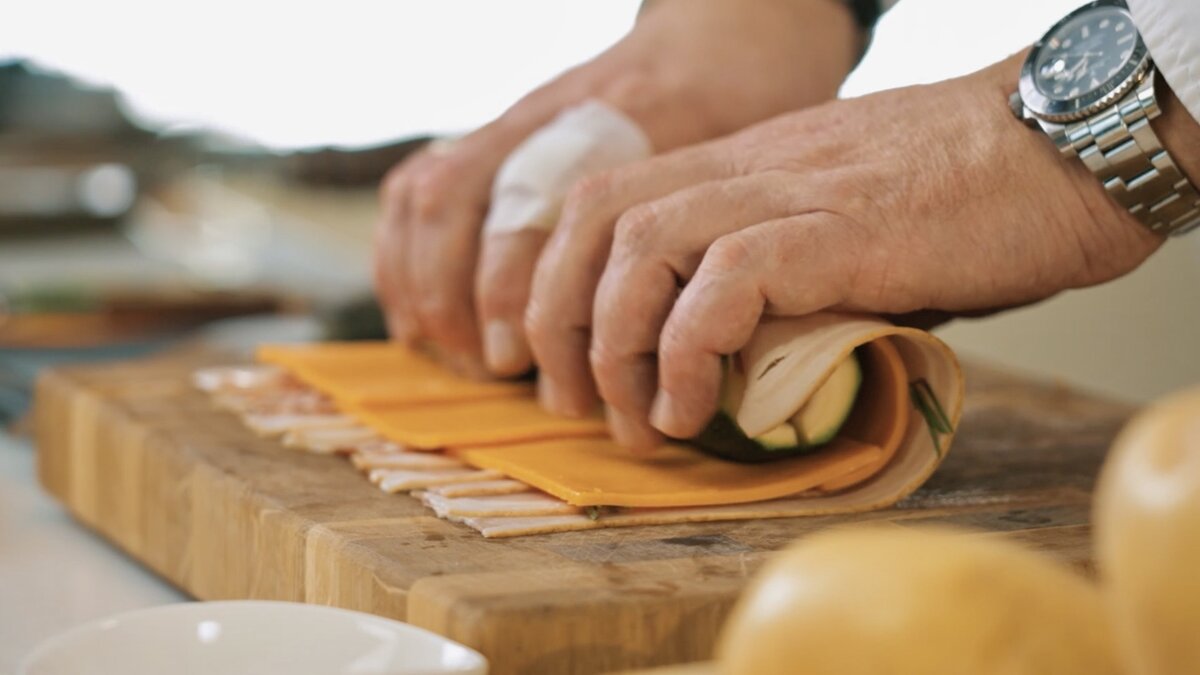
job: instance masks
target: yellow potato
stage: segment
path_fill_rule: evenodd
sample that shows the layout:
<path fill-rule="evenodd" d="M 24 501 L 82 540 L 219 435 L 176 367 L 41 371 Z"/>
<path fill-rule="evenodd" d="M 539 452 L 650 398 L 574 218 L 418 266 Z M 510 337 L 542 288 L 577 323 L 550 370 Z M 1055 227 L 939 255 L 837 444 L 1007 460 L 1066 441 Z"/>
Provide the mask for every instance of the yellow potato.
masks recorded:
<path fill-rule="evenodd" d="M 722 675 L 1114 675 L 1119 672 L 1099 591 L 1088 581 L 1046 558 L 998 538 L 949 530 L 855 527 L 819 533 L 778 555 L 762 572 L 735 609 L 718 643 L 717 656 Z"/>
<path fill-rule="evenodd" d="M 1095 536 L 1103 591 L 1109 607 L 1119 647 L 1132 675 L 1200 674 L 1200 389 L 1164 399 L 1134 419 L 1120 435 L 1102 472 L 1094 506 Z"/>

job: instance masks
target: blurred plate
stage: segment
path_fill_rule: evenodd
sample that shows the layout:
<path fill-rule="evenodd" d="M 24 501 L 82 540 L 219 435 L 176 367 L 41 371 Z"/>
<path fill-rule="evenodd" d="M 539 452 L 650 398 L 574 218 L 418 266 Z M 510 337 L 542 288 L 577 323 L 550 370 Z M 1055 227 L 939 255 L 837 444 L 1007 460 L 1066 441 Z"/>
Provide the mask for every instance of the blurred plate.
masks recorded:
<path fill-rule="evenodd" d="M 252 601 L 182 603 L 131 612 L 83 625 L 44 642 L 27 657 L 18 675 L 161 675 L 165 673 L 186 673 L 190 675 L 239 675 L 285 673 L 289 675 L 487 675 L 487 662 L 479 653 L 425 630 L 407 624 L 359 612 L 301 603 Z"/>

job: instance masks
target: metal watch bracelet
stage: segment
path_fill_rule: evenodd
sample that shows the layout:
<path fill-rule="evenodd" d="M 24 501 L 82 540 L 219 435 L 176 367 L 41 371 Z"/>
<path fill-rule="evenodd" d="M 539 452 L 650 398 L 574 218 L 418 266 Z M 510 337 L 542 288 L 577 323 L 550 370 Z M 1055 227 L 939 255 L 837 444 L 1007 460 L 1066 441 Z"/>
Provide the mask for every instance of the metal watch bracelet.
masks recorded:
<path fill-rule="evenodd" d="M 1200 194 L 1178 167 L 1151 127 L 1149 122 L 1162 114 L 1155 95 L 1156 71 L 1152 66 L 1135 89 L 1115 105 L 1091 117 L 1075 122 L 1041 125 L 1065 154 L 1076 154 L 1101 181 L 1109 194 L 1151 231 L 1168 235 L 1181 235 L 1200 226 Z"/>

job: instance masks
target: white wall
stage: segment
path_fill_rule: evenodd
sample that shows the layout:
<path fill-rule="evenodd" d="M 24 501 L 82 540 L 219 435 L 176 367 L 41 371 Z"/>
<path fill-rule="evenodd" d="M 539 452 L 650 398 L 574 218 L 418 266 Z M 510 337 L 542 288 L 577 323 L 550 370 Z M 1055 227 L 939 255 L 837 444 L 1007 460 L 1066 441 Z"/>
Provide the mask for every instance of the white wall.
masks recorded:
<path fill-rule="evenodd" d="M 457 131 L 472 128 L 500 112 L 517 97 L 566 67 L 600 51 L 632 26 L 638 0 L 340 0 L 336 2 L 261 0 L 207 0 L 185 3 L 150 0 L 10 0 L 0 24 L 0 55 L 30 55 L 42 62 L 125 90 L 134 110 L 150 118 L 207 124 L 278 147 L 332 143 L 365 144 L 426 131 Z"/>

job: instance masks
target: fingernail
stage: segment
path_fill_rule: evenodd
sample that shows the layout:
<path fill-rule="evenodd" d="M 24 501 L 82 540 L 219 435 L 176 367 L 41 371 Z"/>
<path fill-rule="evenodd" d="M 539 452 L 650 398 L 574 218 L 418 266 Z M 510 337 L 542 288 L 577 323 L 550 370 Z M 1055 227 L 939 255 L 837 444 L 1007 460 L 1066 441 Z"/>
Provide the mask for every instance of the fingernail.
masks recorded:
<path fill-rule="evenodd" d="M 662 440 L 656 432 L 648 427 L 645 422 L 635 417 L 609 407 L 607 411 L 607 418 L 610 430 L 617 443 L 636 452 L 652 450 L 660 445 Z"/>
<path fill-rule="evenodd" d="M 499 374 L 507 374 L 515 368 L 520 368 L 524 366 L 527 360 L 527 349 L 524 345 L 523 335 L 512 323 L 502 320 L 492 320 L 486 324 L 484 335 L 484 354 L 488 367 Z"/>
<path fill-rule="evenodd" d="M 538 396 L 539 402 L 544 409 L 554 414 L 561 415 L 567 415 L 566 411 L 562 407 L 562 402 L 560 398 L 558 385 L 551 378 L 547 377 L 543 374 L 538 379 Z"/>
<path fill-rule="evenodd" d="M 651 426 L 669 436 L 680 437 L 682 434 L 674 433 L 679 422 L 680 412 L 677 403 L 670 393 L 664 390 L 659 390 L 656 395 L 652 404 L 649 417 Z"/>

